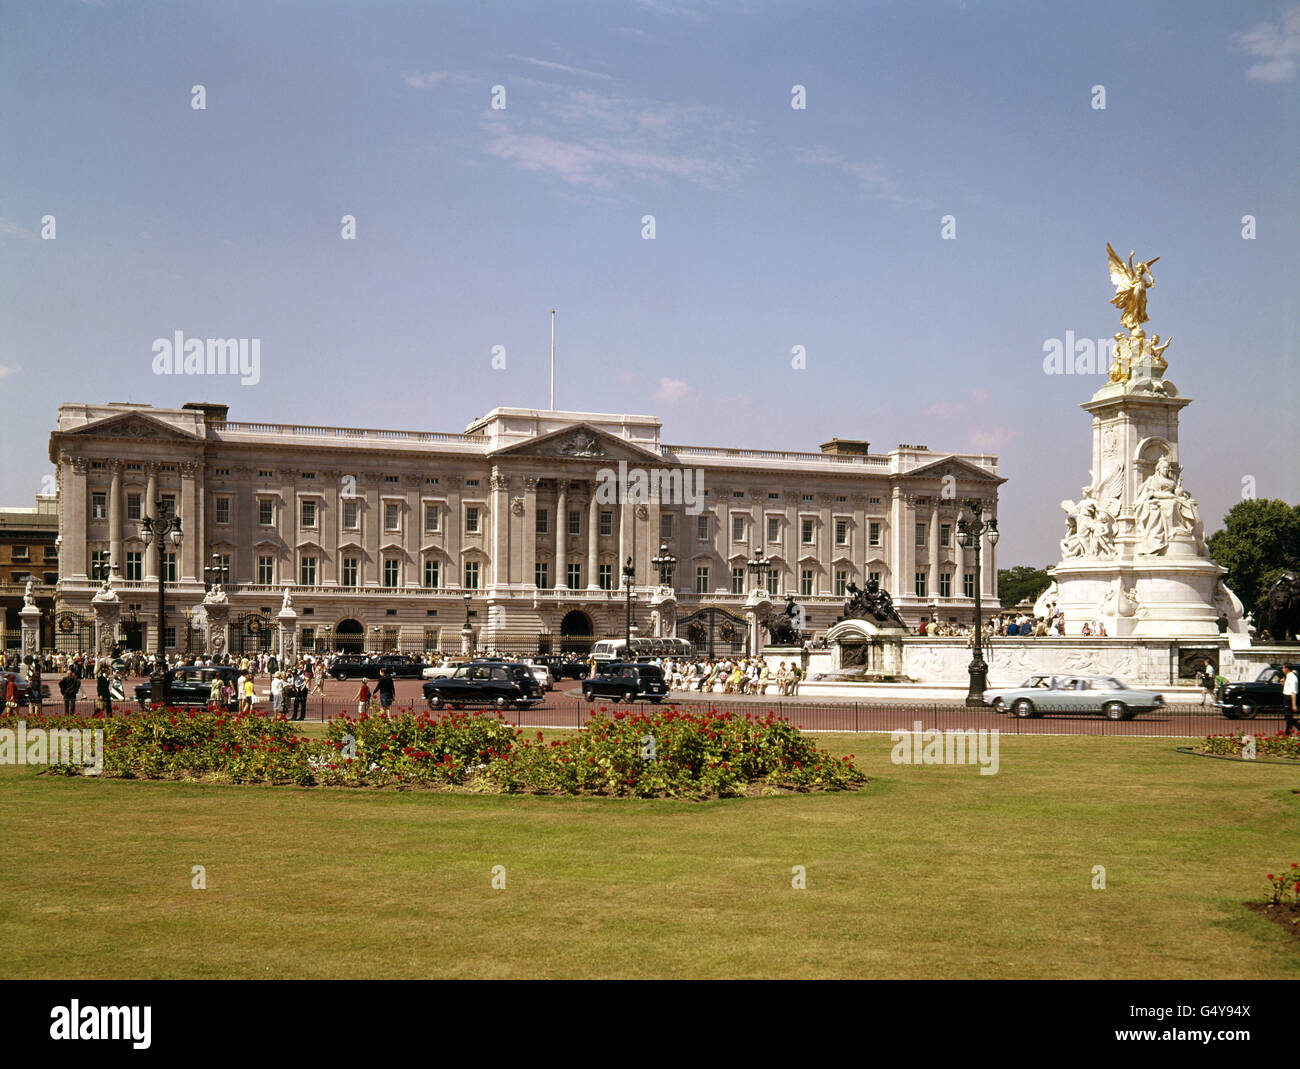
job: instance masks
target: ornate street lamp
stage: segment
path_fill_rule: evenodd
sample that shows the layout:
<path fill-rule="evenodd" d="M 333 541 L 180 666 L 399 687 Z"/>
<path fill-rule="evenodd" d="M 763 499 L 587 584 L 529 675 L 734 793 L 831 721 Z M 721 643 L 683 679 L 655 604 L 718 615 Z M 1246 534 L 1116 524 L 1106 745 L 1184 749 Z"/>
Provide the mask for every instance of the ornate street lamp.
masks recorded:
<path fill-rule="evenodd" d="M 671 587 L 677 559 L 669 551 L 667 543 L 661 543 L 659 555 L 651 559 L 651 563 L 658 570 L 661 587 Z"/>
<path fill-rule="evenodd" d="M 210 591 L 220 592 L 229 579 L 229 567 L 223 563 L 221 555 L 214 553 L 212 557 L 212 564 L 204 568 L 205 578 L 209 586 Z"/>
<path fill-rule="evenodd" d="M 470 623 L 470 609 L 472 598 L 472 593 L 466 592 L 463 596 L 466 612 L 465 622 L 462 631 L 462 653 L 468 653 L 472 652 L 472 648 L 473 632 Z"/>
<path fill-rule="evenodd" d="M 175 547 L 179 547 L 182 540 L 181 518 L 173 515 L 165 502 L 160 500 L 155 503 L 156 517 L 145 516 L 142 521 L 140 535 L 145 546 L 156 545 L 158 585 L 157 616 L 158 621 L 155 647 L 155 660 L 150 679 L 151 684 L 150 697 L 151 704 L 167 706 L 169 698 L 169 682 L 165 650 L 165 552 L 168 541 Z"/>
<path fill-rule="evenodd" d="M 982 653 L 981 590 L 982 546 L 985 538 L 990 545 L 996 545 L 999 535 L 996 518 L 982 519 L 982 503 L 977 500 L 968 500 L 964 505 L 972 514 L 972 519 L 958 518 L 957 541 L 962 547 L 973 546 L 975 567 L 974 580 L 974 630 L 972 648 L 972 659 L 969 666 L 970 686 L 965 702 L 967 706 L 983 706 L 988 668 Z"/>
<path fill-rule="evenodd" d="M 747 561 L 747 565 L 754 578 L 756 588 L 765 593 L 767 592 L 767 578 L 772 565 L 771 560 L 758 549 L 754 549 L 752 557 Z"/>
<path fill-rule="evenodd" d="M 625 655 L 630 659 L 631 653 L 630 641 L 632 602 L 633 591 L 632 586 L 635 579 L 635 572 L 633 564 L 633 558 L 629 555 L 622 570 L 622 574 L 626 593 L 625 644 Z"/>

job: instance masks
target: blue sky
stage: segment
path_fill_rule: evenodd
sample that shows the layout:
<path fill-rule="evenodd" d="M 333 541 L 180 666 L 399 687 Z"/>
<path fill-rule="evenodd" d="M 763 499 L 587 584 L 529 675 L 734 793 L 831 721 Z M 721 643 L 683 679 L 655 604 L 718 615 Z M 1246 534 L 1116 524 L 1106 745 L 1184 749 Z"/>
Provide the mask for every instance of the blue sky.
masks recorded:
<path fill-rule="evenodd" d="M 1158 257 L 1146 330 L 1173 337 L 1167 376 L 1191 399 L 1180 426 L 1185 481 L 1213 531 L 1252 475 L 1258 495 L 1300 501 L 1298 95 L 1300 4 L 748 3 L 630 0 L 596 3 L 214 3 L 49 0 L 0 8 L 0 502 L 24 505 L 40 487 L 58 404 L 65 401 L 228 402 L 233 419 L 453 430 L 496 405 L 548 405 L 550 308 L 558 308 L 557 408 L 656 413 L 668 443 L 813 450 L 830 436 L 998 453 L 1003 474 L 1001 563 L 1054 563 L 1064 520 L 1058 504 L 1088 482 L 1090 420 L 1080 408 L 1105 377 L 1044 374 L 1044 342 L 1055 337 L 1106 338 L 1118 330 L 1104 247 Z M 188 336 L 260 338 L 261 382 L 154 375 L 152 342 L 180 329 Z M 342 216 L 356 217 L 356 240 L 340 238 Z M 43 215 L 55 216 L 56 240 L 41 240 Z M 791 108 L 793 85 L 805 86 L 806 109 Z M 643 240 L 642 216 L 655 216 L 655 240 Z M 506 369 L 492 369 L 493 346 L 505 346 Z M 943 216 L 955 217 L 956 239 L 941 238 Z M 204 86 L 206 109 L 192 108 L 192 86 Z M 790 367 L 795 345 L 806 350 L 806 369 Z M 1244 215 L 1255 217 L 1256 237 L 1242 239 Z"/>

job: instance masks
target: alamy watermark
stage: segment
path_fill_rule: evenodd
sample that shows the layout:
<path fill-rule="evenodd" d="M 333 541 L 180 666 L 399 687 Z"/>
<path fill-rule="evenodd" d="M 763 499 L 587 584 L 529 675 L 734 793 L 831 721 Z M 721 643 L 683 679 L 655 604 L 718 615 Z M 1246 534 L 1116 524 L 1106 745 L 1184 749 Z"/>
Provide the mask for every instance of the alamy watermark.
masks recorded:
<path fill-rule="evenodd" d="M 973 729 L 940 731 L 936 729 L 923 730 L 922 721 L 914 721 L 912 732 L 896 731 L 891 733 L 891 742 L 895 743 L 890 755 L 893 764 L 911 764 L 980 765 L 980 775 L 996 775 L 999 768 L 999 733 L 997 729 Z"/>
<path fill-rule="evenodd" d="M 104 734 L 103 729 L 52 729 L 38 728 L 28 729 L 25 721 L 19 721 L 16 728 L 0 728 L 0 764 L 37 765 L 72 765 L 84 768 L 87 775 L 99 775 L 103 770 Z"/>
<path fill-rule="evenodd" d="M 668 468 L 629 468 L 627 461 L 619 461 L 617 471 L 609 467 L 597 470 L 596 500 L 601 504 L 638 503 L 684 504 L 686 514 L 697 515 L 704 510 L 704 469 Z"/>
<path fill-rule="evenodd" d="M 152 371 L 158 375 L 225 375 L 240 376 L 240 385 L 256 385 L 260 380 L 260 339 L 236 338 L 185 339 L 183 331 L 177 330 L 172 338 L 156 338 L 152 345 Z"/>

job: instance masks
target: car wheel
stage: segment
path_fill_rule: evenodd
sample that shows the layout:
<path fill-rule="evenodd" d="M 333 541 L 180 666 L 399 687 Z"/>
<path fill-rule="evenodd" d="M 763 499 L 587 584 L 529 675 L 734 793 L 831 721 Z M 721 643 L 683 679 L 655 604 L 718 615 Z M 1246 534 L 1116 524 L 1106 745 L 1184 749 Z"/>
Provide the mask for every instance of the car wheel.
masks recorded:
<path fill-rule="evenodd" d="M 1257 713 L 1256 707 L 1244 704 L 1237 708 L 1238 718 L 1246 720 L 1254 719 Z"/>
<path fill-rule="evenodd" d="M 427 699 L 428 708 L 432 711 L 438 711 L 442 709 L 445 703 L 442 697 L 434 696 Z"/>
<path fill-rule="evenodd" d="M 992 703 L 992 707 L 996 713 L 1003 714 L 1007 711 L 1004 703 L 1000 698 L 996 698 Z"/>
<path fill-rule="evenodd" d="M 588 703 L 594 701 L 594 695 L 591 689 L 584 688 L 582 692 L 583 697 Z"/>
<path fill-rule="evenodd" d="M 1031 718 L 1036 716 L 1037 712 L 1032 702 L 1027 699 L 1020 699 L 1013 704 L 1012 709 L 1013 715 L 1019 718 Z"/>
<path fill-rule="evenodd" d="M 333 678 L 337 681 L 343 681 L 346 679 L 346 675 L 341 672 L 333 672 Z"/>
<path fill-rule="evenodd" d="M 1223 718 L 1234 720 L 1239 718 L 1237 712 L 1225 707 L 1222 711 Z"/>
<path fill-rule="evenodd" d="M 1131 715 L 1124 704 L 1120 702 L 1108 702 L 1103 708 L 1103 714 L 1109 719 L 1115 721 L 1128 720 Z"/>

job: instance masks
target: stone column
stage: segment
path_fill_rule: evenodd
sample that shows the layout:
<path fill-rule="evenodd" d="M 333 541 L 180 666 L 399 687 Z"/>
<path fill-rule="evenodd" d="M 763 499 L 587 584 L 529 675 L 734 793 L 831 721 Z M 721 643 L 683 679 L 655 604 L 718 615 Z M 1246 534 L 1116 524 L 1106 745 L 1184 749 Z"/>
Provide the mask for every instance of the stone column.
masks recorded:
<path fill-rule="evenodd" d="M 214 591 L 206 596 L 203 603 L 207 625 L 205 640 L 207 653 L 214 657 L 219 657 L 229 652 L 229 603 L 225 594 Z"/>
<path fill-rule="evenodd" d="M 278 631 L 279 636 L 278 655 L 281 665 L 287 664 L 295 659 L 297 655 L 297 614 L 287 599 L 277 615 Z"/>
<path fill-rule="evenodd" d="M 40 624 L 41 614 L 39 608 L 33 604 L 25 604 L 20 611 L 21 633 L 21 649 L 23 658 L 29 655 L 36 656 L 40 650 Z"/>
<path fill-rule="evenodd" d="M 599 542 L 599 516 L 600 508 L 596 493 L 596 484 L 593 479 L 590 488 L 590 494 L 588 524 L 588 539 L 587 588 L 592 591 L 598 588 Z"/>
<path fill-rule="evenodd" d="M 527 586 L 536 582 L 537 545 L 536 523 L 537 509 L 537 495 L 538 477 L 527 474 L 523 480 L 524 491 L 523 504 L 523 530 L 521 542 L 522 556 L 522 575 L 520 579 L 521 584 Z M 554 576 L 552 576 L 552 585 L 554 585 Z"/>
<path fill-rule="evenodd" d="M 87 479 L 88 461 L 84 456 L 66 458 L 72 469 L 63 486 L 68 496 L 63 505 L 64 513 L 63 548 L 66 576 L 61 571 L 61 577 L 82 583 L 88 582 L 86 541 L 87 535 L 87 510 L 88 496 Z"/>
<path fill-rule="evenodd" d="M 101 591 L 92 598 L 92 607 L 94 612 L 96 637 L 95 643 L 96 657 L 109 656 L 116 641 L 117 629 L 121 608 L 121 601 L 106 581 Z"/>
<path fill-rule="evenodd" d="M 932 601 L 939 597 L 940 544 L 940 517 L 938 499 L 932 497 L 928 535 L 928 567 L 927 590 L 928 595 Z"/>
<path fill-rule="evenodd" d="M 555 552 L 554 556 L 556 570 L 555 587 L 567 590 L 567 529 L 568 525 L 567 512 L 567 498 L 568 480 L 557 480 L 557 492 L 555 540 Z"/>
<path fill-rule="evenodd" d="M 510 510 L 508 496 L 509 478 L 494 467 L 490 480 L 491 494 L 492 550 L 490 583 L 495 589 L 508 583 Z"/>
<path fill-rule="evenodd" d="M 158 482 L 158 463 L 152 461 L 147 463 L 147 482 L 145 499 L 142 505 L 143 515 L 157 518 Z M 146 581 L 157 581 L 157 556 L 151 547 L 146 547 L 144 554 L 144 567 L 143 576 Z"/>
<path fill-rule="evenodd" d="M 114 575 L 120 575 L 124 565 L 123 548 L 123 528 L 124 506 L 122 494 L 122 460 L 115 459 L 109 461 L 111 476 L 110 490 L 108 506 L 109 512 L 110 570 Z"/>

